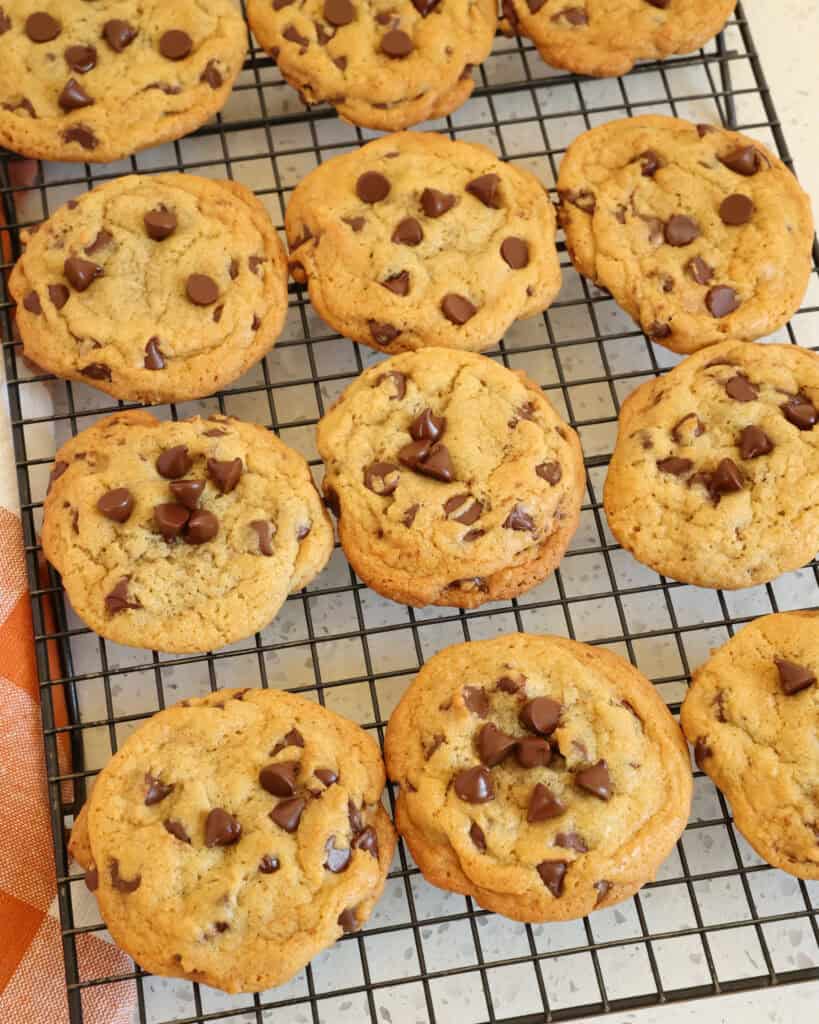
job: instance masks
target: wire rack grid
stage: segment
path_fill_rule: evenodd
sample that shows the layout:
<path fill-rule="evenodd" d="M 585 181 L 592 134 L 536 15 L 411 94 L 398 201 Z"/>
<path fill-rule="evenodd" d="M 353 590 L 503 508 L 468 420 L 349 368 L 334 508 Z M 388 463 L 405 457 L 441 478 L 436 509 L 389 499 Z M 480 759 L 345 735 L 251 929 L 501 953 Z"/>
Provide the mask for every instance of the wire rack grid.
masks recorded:
<path fill-rule="evenodd" d="M 320 161 L 362 143 L 370 134 L 343 124 L 329 108 L 304 109 L 265 54 L 254 47 L 223 114 L 192 136 L 110 166 L 43 165 L 36 187 L 23 197 L 12 154 L 0 154 L 0 195 L 4 213 L 0 315 L 34 624 L 71 1024 L 81 1024 L 101 986 L 129 986 L 139 1024 L 201 1024 L 215 1020 L 263 1024 L 504 1022 L 514 1024 L 580 1019 L 669 1002 L 819 978 L 819 887 L 767 868 L 735 830 L 725 800 L 699 772 L 691 823 L 657 878 L 631 900 L 581 921 L 535 927 L 509 922 L 426 883 L 400 845 L 383 898 L 363 931 L 340 941 L 281 989 L 235 998 L 190 983 L 149 977 L 135 965 L 112 978 L 97 976 L 83 946 L 84 936 L 105 931 L 76 866 L 69 863 L 64 837 L 94 775 L 140 721 L 174 701 L 225 685 L 275 686 L 300 692 L 356 720 L 382 740 L 386 721 L 409 680 L 426 658 L 446 644 L 516 630 L 559 633 L 618 651 L 649 675 L 675 714 L 691 670 L 747 620 L 770 611 L 819 606 L 819 566 L 816 562 L 767 586 L 737 593 L 700 591 L 657 576 L 620 551 L 607 530 L 600 495 L 621 401 L 635 386 L 678 360 L 650 343 L 604 292 L 577 277 L 560 242 L 565 286 L 546 315 L 514 326 L 491 356 L 530 374 L 579 433 L 586 453 L 587 489 L 579 531 L 554 577 L 519 599 L 470 611 L 409 609 L 379 598 L 358 581 L 337 549 L 327 570 L 305 591 L 290 598 L 274 623 L 252 639 L 203 656 L 176 657 L 118 647 L 91 634 L 71 612 L 54 570 L 44 568 L 37 539 L 48 472 L 59 443 L 122 405 L 85 386 L 56 380 L 25 364 L 16 341 L 6 279 L 20 248 L 19 231 L 73 196 L 121 173 L 178 170 L 241 181 L 257 191 L 278 227 L 295 182 Z M 471 100 L 453 116 L 429 126 L 457 138 L 484 142 L 553 188 L 561 155 L 579 131 L 616 117 L 654 111 L 741 129 L 790 157 L 741 5 L 723 33 L 697 54 L 639 66 L 622 80 L 592 81 L 549 69 L 528 42 L 498 38 Z M 204 401 L 159 407 L 157 415 L 173 418 L 218 411 L 265 423 L 320 468 L 313 441 L 315 423 L 340 391 L 378 356 L 334 334 L 315 316 L 301 287 L 291 286 L 288 326 L 274 351 L 229 389 Z M 819 349 L 819 279 L 814 268 L 805 307 L 776 338 Z"/>

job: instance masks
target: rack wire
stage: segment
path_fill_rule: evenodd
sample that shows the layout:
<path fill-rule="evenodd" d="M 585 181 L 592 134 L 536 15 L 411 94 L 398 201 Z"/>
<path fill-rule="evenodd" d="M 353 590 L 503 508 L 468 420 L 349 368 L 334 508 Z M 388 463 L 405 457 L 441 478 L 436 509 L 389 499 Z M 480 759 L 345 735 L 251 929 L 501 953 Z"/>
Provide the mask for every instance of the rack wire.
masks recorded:
<path fill-rule="evenodd" d="M 735 830 L 725 799 L 697 771 L 692 821 L 658 877 L 630 901 L 577 922 L 530 927 L 483 912 L 469 899 L 435 890 L 424 881 L 401 844 L 383 898 L 363 932 L 344 938 L 282 989 L 233 998 L 187 982 L 152 978 L 135 966 L 114 977 L 96 977 L 80 955 L 83 936 L 104 931 L 84 892 L 82 875 L 67 857 L 65 835 L 94 775 L 139 721 L 180 698 L 226 685 L 275 686 L 305 694 L 355 719 L 382 739 L 390 711 L 423 661 L 445 644 L 517 629 L 558 633 L 619 651 L 649 675 L 675 715 L 692 669 L 745 622 L 770 611 L 819 606 L 819 563 L 765 586 L 738 593 L 700 591 L 663 578 L 631 561 L 607 532 L 600 495 L 622 398 L 638 384 L 678 360 L 648 342 L 605 293 L 576 276 L 560 243 L 564 290 L 545 316 L 514 326 L 491 355 L 510 367 L 525 369 L 579 432 L 586 452 L 587 489 L 579 532 L 555 577 L 518 599 L 466 612 L 452 609 L 412 610 L 378 598 L 357 580 L 337 549 L 329 568 L 306 591 L 291 597 L 274 623 L 254 638 L 202 656 L 174 657 L 118 647 L 91 634 L 68 607 L 57 573 L 43 567 L 37 536 L 48 473 L 57 446 L 100 416 L 126 406 L 85 386 L 56 380 L 25 364 L 16 341 L 6 278 L 20 250 L 20 229 L 43 218 L 68 198 L 122 173 L 176 170 L 240 180 L 256 189 L 280 229 L 285 205 L 297 180 L 320 161 L 362 143 L 372 134 L 344 125 L 329 108 L 305 109 L 263 52 L 253 46 L 229 104 L 220 116 L 192 136 L 110 166 L 43 165 L 36 186 L 21 203 L 14 155 L 0 153 L 0 197 L 4 214 L 0 317 L 35 635 L 68 996 L 72 1024 L 82 1024 L 86 1004 L 100 986 L 132 986 L 139 1024 L 202 1024 L 213 1021 L 293 1024 L 326 1022 L 508 1024 L 581 1019 L 646 1006 L 819 978 L 819 883 L 805 883 L 765 866 Z M 722 34 L 697 54 L 640 65 L 622 80 L 594 81 L 549 69 L 527 41 L 498 39 L 471 100 L 451 117 L 430 126 L 455 138 L 487 142 L 504 158 L 534 171 L 552 192 L 561 155 L 574 135 L 604 120 L 656 111 L 740 129 L 775 147 L 788 165 L 790 156 L 741 4 Z M 320 468 L 312 440 L 316 422 L 343 387 L 378 356 L 332 333 L 313 313 L 303 289 L 292 284 L 287 328 L 273 352 L 232 387 L 204 401 L 158 408 L 157 415 L 174 418 L 215 410 L 263 422 Z M 819 349 L 819 248 L 814 244 L 814 271 L 804 307 L 777 339 Z"/>

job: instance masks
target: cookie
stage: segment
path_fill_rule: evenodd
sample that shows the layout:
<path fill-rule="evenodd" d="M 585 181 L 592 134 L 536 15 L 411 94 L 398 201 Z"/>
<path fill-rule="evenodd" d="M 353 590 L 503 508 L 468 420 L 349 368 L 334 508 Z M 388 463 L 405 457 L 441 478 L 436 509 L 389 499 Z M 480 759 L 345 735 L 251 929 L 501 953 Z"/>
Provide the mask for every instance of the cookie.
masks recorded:
<path fill-rule="evenodd" d="M 558 564 L 577 526 L 586 479 L 578 436 L 560 419 L 536 383 L 480 355 L 449 350 L 436 350 L 398 355 L 363 372 L 318 424 L 317 445 L 325 464 L 324 491 L 328 505 L 338 516 L 341 545 L 355 572 L 376 592 L 414 607 L 430 604 L 470 608 L 520 594 L 544 580 Z"/>
<path fill-rule="evenodd" d="M 653 878 L 686 825 L 691 802 L 692 780 L 687 750 L 678 726 L 648 680 L 623 659 L 601 647 L 592 647 L 559 637 L 517 633 L 450 647 L 432 657 L 412 683 L 389 721 L 385 749 L 389 777 L 400 784 L 395 823 L 422 872 L 433 885 L 473 897 L 481 906 L 517 920 L 533 922 L 573 919 L 624 900 Z"/>
<path fill-rule="evenodd" d="M 819 611 L 797 611 L 764 616 L 743 627 L 736 636 L 719 648 L 695 674 L 681 711 L 681 722 L 700 769 L 707 773 L 729 800 L 736 825 L 763 860 L 799 878 L 819 880 L 819 748 L 816 741 L 816 725 L 819 714 Z"/>
<path fill-rule="evenodd" d="M 600 77 L 611 77 L 626 74 L 638 60 L 654 60 L 698 49 L 720 32 L 734 9 L 737 0 L 502 0 L 503 19 L 501 24 L 506 34 L 518 34 L 532 40 L 546 63 L 581 74 Z"/>
<path fill-rule="evenodd" d="M 149 402 L 181 401 L 208 395 L 235 380 L 271 348 L 282 329 L 288 304 L 285 251 L 263 205 L 248 189 L 236 183 L 171 173 L 121 178 L 101 186 L 66 204 L 36 230 L 23 234 L 28 247 L 11 274 L 10 289 L 18 304 L 17 318 L 26 356 L 43 368 L 65 378 L 83 381 L 121 399 Z"/>
<path fill-rule="evenodd" d="M 284 983 L 341 935 L 362 927 L 381 893 L 395 844 L 394 829 L 380 801 L 385 779 L 379 746 L 363 729 L 312 701 L 282 691 L 229 689 L 182 702 L 153 716 L 136 730 L 102 771 L 71 835 L 70 851 L 86 871 L 86 883 L 95 892 L 102 917 L 114 941 L 148 972 L 200 982 L 231 992 L 255 992 Z"/>
<path fill-rule="evenodd" d="M 454 141 L 432 133 L 401 133 L 374 141 L 353 152 L 336 157 L 315 168 L 295 189 L 285 214 L 292 277 L 308 286 L 310 298 L 318 313 L 342 335 L 390 354 L 430 346 L 478 350 L 494 346 L 515 319 L 532 316 L 549 306 L 560 288 L 561 278 L 555 243 L 555 216 L 545 190 L 533 175 L 503 162 L 484 146 Z"/>
<path fill-rule="evenodd" d="M 184 136 L 200 126 L 225 105 L 244 60 L 247 39 L 244 21 L 232 0 L 210 0 L 206 5 L 192 0 L 143 0 L 138 4 L 89 3 L 84 0 L 45 0 L 39 5 L 28 0 L 4 0 L 0 8 L 0 36 L 3 58 L 0 64 L 0 144 L 26 156 L 53 160 L 102 163 L 126 157 L 141 149 Z"/>
<path fill-rule="evenodd" d="M 224 646 L 261 630 L 275 616 L 288 594 L 300 590 L 322 570 L 333 549 L 332 529 L 304 459 L 263 427 L 222 416 L 163 423 L 144 411 L 134 409 L 105 418 L 64 444 L 57 454 L 45 507 L 41 541 L 46 558 L 62 574 L 63 584 L 76 613 L 93 631 L 117 643 L 169 652 L 201 652 Z"/>
<path fill-rule="evenodd" d="M 670 372 L 639 387 L 627 398 L 620 413 L 617 442 L 604 487 L 604 504 L 609 527 L 621 545 L 655 571 L 676 580 L 705 587 L 735 589 L 765 583 L 808 562 L 819 549 L 819 355 L 797 346 L 724 342 L 687 358 Z"/>
<path fill-rule="evenodd" d="M 608 290 L 652 340 L 676 352 L 689 353 L 730 338 L 752 340 L 779 329 L 799 307 L 810 275 L 813 225 L 809 199 L 785 164 L 758 142 L 741 134 L 662 116 L 649 115 L 606 123 L 583 134 L 570 145 L 559 170 L 558 187 L 561 202 L 559 212 L 571 258 L 578 271 Z"/>
<path fill-rule="evenodd" d="M 257 0 L 248 0 L 247 11 L 251 29 L 262 47 L 274 58 L 284 79 L 299 92 L 307 105 L 328 101 L 347 122 L 390 132 L 448 115 L 464 103 L 474 88 L 472 69 L 490 54 L 497 25 L 497 7 L 494 0 L 382 0 L 364 5 L 351 0 Z"/>

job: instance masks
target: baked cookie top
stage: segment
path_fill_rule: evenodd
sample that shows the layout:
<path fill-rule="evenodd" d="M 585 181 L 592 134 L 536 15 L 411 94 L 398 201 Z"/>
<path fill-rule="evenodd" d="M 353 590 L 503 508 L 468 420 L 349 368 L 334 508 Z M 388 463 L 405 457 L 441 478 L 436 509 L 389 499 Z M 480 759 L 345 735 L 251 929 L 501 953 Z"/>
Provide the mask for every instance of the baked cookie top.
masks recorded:
<path fill-rule="evenodd" d="M 286 254 L 264 206 L 247 188 L 235 183 L 172 173 L 120 178 L 67 203 L 35 231 L 23 234 L 28 247 L 12 273 L 9 289 L 18 303 L 17 320 L 27 356 L 40 366 L 60 376 L 83 381 L 119 398 L 152 402 L 180 401 L 208 395 L 237 378 L 273 345 L 283 325 L 287 308 Z"/>
<path fill-rule="evenodd" d="M 355 151 L 334 158 L 316 168 L 296 187 L 285 214 L 291 273 L 298 282 L 307 282 L 310 298 L 320 315 L 343 335 L 389 353 L 434 346 L 478 350 L 494 345 L 514 320 L 546 309 L 559 290 L 561 278 L 555 243 L 555 214 L 543 187 L 534 176 L 504 162 L 482 145 L 453 141 L 433 133 L 402 133 L 378 139 Z"/>
<path fill-rule="evenodd" d="M 194 0 L 142 0 L 139 4 L 110 0 L 40 0 L 4 0 L 0 8 L 0 36 L 3 58 L 0 64 L 0 144 L 29 157 L 78 162 L 106 162 L 120 159 L 148 146 L 182 137 L 201 125 L 224 105 L 244 60 L 247 37 L 243 18 L 232 0 L 210 0 L 206 5 Z"/>
<path fill-rule="evenodd" d="M 692 355 L 666 374 L 639 387 L 626 400 L 620 414 L 617 441 L 605 484 L 604 503 L 608 524 L 618 541 L 642 563 L 671 578 L 705 587 L 744 588 L 769 581 L 810 561 L 819 546 L 819 356 L 797 346 L 727 342 Z"/>
<path fill-rule="evenodd" d="M 473 89 L 472 66 L 481 63 L 491 50 L 497 25 L 497 6 L 494 0 L 306 0 L 248 0 L 248 18 L 255 37 L 275 59 L 283 76 L 300 91 L 305 103 L 331 102 L 345 119 L 361 126 L 394 131 L 449 112 L 464 102 Z"/>
<path fill-rule="evenodd" d="M 403 354 L 368 369 L 351 385 L 318 424 L 317 445 L 325 464 L 324 488 L 328 504 L 337 512 L 342 546 L 355 571 L 376 591 L 410 605 L 438 604 L 471 607 L 525 590 L 547 575 L 559 561 L 577 525 L 586 480 L 578 436 L 559 418 L 541 390 L 529 379 L 477 354 L 437 350 Z"/>
<path fill-rule="evenodd" d="M 685 354 L 729 338 L 751 340 L 777 330 L 799 308 L 810 274 L 813 227 L 809 199 L 785 165 L 759 142 L 740 134 L 667 117 L 649 115 L 607 123 L 584 133 L 571 144 L 561 163 L 558 185 L 561 202 L 559 213 L 571 259 L 580 272 L 608 290 L 652 340 Z"/>
<path fill-rule="evenodd" d="M 483 906 L 520 921 L 568 920 L 623 900 L 652 878 L 685 826 L 690 808 L 692 782 L 687 750 L 679 729 L 649 681 L 624 660 L 610 652 L 558 637 L 513 634 L 451 647 L 435 655 L 421 670 L 391 717 L 386 738 L 387 774 L 400 785 L 396 823 L 427 879 L 442 887 L 471 895 Z"/>
<path fill-rule="evenodd" d="M 819 879 L 819 747 L 816 739 L 819 699 L 819 611 L 798 611 L 764 616 L 743 627 L 738 634 L 712 654 L 711 658 L 696 672 L 681 711 L 681 723 L 694 749 L 698 766 L 709 775 L 730 801 L 736 824 L 760 856 L 769 863 L 803 879 Z"/>
<path fill-rule="evenodd" d="M 261 630 L 275 615 L 288 594 L 304 587 L 325 566 L 333 547 L 332 529 L 304 459 L 263 427 L 222 416 L 165 423 L 137 409 L 109 416 L 71 439 L 58 451 L 44 508 L 42 543 L 46 557 L 59 572 L 74 610 L 95 632 L 118 643 L 170 652 L 199 652 L 222 646 Z"/>
<path fill-rule="evenodd" d="M 581 74 L 603 77 L 618 76 L 627 73 L 638 60 L 662 58 L 677 53 L 687 53 L 700 47 L 720 31 L 735 7 L 736 0 L 502 0 L 504 32 L 519 34 L 532 39 L 546 63 Z"/>
<path fill-rule="evenodd" d="M 364 923 L 381 892 L 395 843 L 392 825 L 380 802 L 385 773 L 377 743 L 357 725 L 306 699 L 279 690 L 223 690 L 163 710 L 141 725 L 102 771 L 72 833 L 70 850 L 84 868 L 111 937 L 145 969 L 157 974 L 189 978 L 230 992 L 262 990 L 285 982 L 321 950 Z"/>

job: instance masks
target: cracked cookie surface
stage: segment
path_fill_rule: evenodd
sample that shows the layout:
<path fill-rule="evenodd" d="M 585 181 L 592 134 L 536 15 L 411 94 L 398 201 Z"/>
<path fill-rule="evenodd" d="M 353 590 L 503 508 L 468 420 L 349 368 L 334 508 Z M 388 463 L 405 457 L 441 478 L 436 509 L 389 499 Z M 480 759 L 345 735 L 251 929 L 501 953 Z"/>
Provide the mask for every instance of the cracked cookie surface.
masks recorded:
<path fill-rule="evenodd" d="M 513 634 L 451 647 L 435 655 L 421 670 L 390 719 L 385 746 L 389 777 L 400 784 L 395 823 L 427 880 L 440 887 L 473 896 L 481 906 L 521 921 L 566 920 L 621 901 L 652 879 L 687 823 L 693 782 L 682 734 L 650 682 L 627 662 L 610 652 L 558 637 Z"/>
<path fill-rule="evenodd" d="M 59 571 L 75 612 L 97 633 L 118 643 L 170 652 L 200 652 L 225 645 L 259 631 L 275 616 L 288 594 L 302 588 L 322 570 L 333 549 L 332 529 L 304 459 L 263 427 L 220 416 L 162 423 L 144 411 L 127 411 L 108 417 L 74 437 L 58 451 L 44 508 L 42 543 L 47 560 Z"/>
<path fill-rule="evenodd" d="M 555 214 L 544 188 L 534 176 L 504 162 L 484 146 L 454 141 L 432 133 L 401 133 L 374 141 L 353 152 L 331 159 L 310 173 L 295 189 L 285 215 L 291 272 L 298 282 L 307 284 L 311 301 L 320 315 L 343 335 L 390 354 L 434 345 L 475 351 L 493 346 L 515 319 L 532 316 L 548 307 L 559 290 L 561 278 L 555 243 Z"/>
<path fill-rule="evenodd" d="M 720 31 L 734 9 L 736 0 L 502 0 L 503 19 L 502 26 L 505 32 L 519 34 L 532 40 L 546 63 L 581 74 L 602 77 L 619 76 L 629 71 L 638 60 L 663 58 L 673 54 L 688 53 L 700 47 Z"/>
<path fill-rule="evenodd" d="M 689 353 L 729 338 L 752 340 L 780 328 L 798 308 L 810 277 L 813 226 L 809 200 L 793 175 L 777 157 L 754 139 L 732 132 L 662 116 L 648 115 L 611 122 L 586 132 L 571 144 L 561 164 L 557 187 L 561 200 L 559 215 L 572 261 L 580 273 L 607 289 L 652 340 L 676 352 Z"/>
<path fill-rule="evenodd" d="M 41 367 L 65 378 L 83 381 L 121 399 L 155 402 L 181 401 L 208 395 L 236 379 L 271 348 L 282 329 L 287 309 L 286 253 L 263 205 L 246 187 L 229 181 L 209 181 L 186 173 L 118 178 L 66 204 L 36 230 L 23 234 L 28 247 L 11 274 L 10 289 L 18 304 L 17 319 L 26 355 Z"/>
<path fill-rule="evenodd" d="M 278 690 L 224 690 L 176 704 L 142 724 L 101 772 L 71 834 L 70 852 L 86 870 L 86 882 L 96 894 L 101 914 L 115 942 L 149 972 L 201 982 L 231 992 L 259 991 L 283 983 L 344 933 L 361 928 L 381 893 L 395 843 L 394 829 L 380 802 L 385 779 L 379 746 L 362 728 L 310 700 Z"/>
<path fill-rule="evenodd" d="M 604 487 L 604 505 L 610 529 L 622 546 L 655 571 L 680 581 L 706 587 L 735 589 L 767 582 L 808 562 L 819 549 L 819 355 L 798 346 L 726 342 L 690 356 L 667 374 L 641 385 L 625 401 L 620 414 L 617 440 Z"/>
<path fill-rule="evenodd" d="M 354 570 L 375 591 L 405 604 L 470 607 L 516 595 L 540 583 L 557 566 L 577 526 L 586 479 L 578 436 L 558 416 L 541 390 L 529 379 L 477 354 L 438 349 L 400 355 L 368 369 L 347 389 L 318 425 L 317 445 L 325 464 L 324 489 L 328 505 L 338 513 L 341 544 Z"/>
<path fill-rule="evenodd" d="M 144 148 L 181 137 L 193 131 L 224 106 L 244 60 L 247 38 L 244 20 L 231 0 L 176 0 L 171 4 L 158 0 L 143 0 L 138 4 L 109 0 L 91 3 L 80 0 L 44 0 L 40 5 L 27 0 L 4 0 L 0 6 L 0 44 L 4 56 L 0 69 L 0 144 L 26 156 L 65 161 L 108 163 Z"/>
<path fill-rule="evenodd" d="M 274 58 L 284 78 L 299 91 L 306 103 L 330 102 L 342 118 L 352 123 L 375 129 L 393 131 L 448 115 L 466 101 L 473 89 L 472 66 L 483 62 L 492 48 L 497 22 L 497 6 L 492 0 L 266 0 L 248 0 L 248 18 L 255 37 Z"/>
<path fill-rule="evenodd" d="M 730 801 L 736 825 L 761 857 L 771 864 L 803 879 L 819 879 L 819 748 L 815 739 L 819 712 L 819 611 L 799 611 L 763 616 L 745 626 L 696 671 L 681 711 L 681 722 L 701 770 L 705 771 Z"/>

